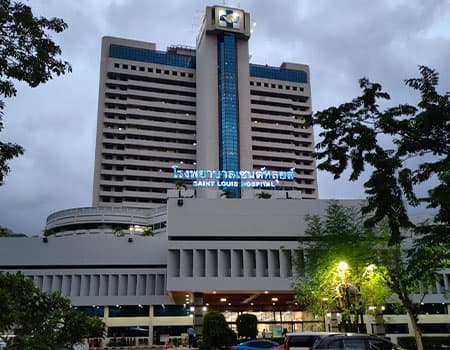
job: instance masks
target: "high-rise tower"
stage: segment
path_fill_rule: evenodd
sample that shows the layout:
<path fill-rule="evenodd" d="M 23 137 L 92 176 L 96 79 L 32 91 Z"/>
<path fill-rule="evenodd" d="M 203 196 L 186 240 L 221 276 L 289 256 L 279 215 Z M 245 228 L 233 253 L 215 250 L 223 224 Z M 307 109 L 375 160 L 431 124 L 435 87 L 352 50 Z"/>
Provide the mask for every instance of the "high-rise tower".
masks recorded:
<path fill-rule="evenodd" d="M 309 67 L 302 64 L 284 63 L 279 67 L 249 64 L 250 15 L 242 10 L 220 6 L 207 7 L 197 39 L 197 49 L 178 46 L 170 47 L 165 51 L 157 51 L 156 44 L 108 37 L 103 38 L 101 66 L 93 202 L 94 206 L 122 206 L 154 208 L 165 204 L 167 189 L 175 188 L 174 168 L 228 171 L 236 173 L 263 169 L 272 171 L 293 172 L 293 180 L 280 179 L 273 188 L 240 187 L 242 181 L 237 181 L 238 187 L 197 187 L 197 196 L 216 198 L 220 189 L 227 189 L 232 198 L 253 198 L 257 192 L 265 191 L 294 190 L 302 193 L 302 198 L 317 198 L 317 187 L 315 163 L 312 157 L 313 145 L 313 130 L 304 125 L 303 117 L 311 113 Z"/>

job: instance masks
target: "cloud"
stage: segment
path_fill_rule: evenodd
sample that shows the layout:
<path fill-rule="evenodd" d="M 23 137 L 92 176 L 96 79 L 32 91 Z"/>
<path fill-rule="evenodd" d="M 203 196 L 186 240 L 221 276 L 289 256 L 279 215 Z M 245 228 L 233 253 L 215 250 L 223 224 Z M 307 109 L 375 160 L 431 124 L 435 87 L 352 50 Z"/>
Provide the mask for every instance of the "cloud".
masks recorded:
<path fill-rule="evenodd" d="M 158 49 L 164 50 L 168 45 L 179 44 L 193 46 L 206 6 L 215 5 L 217 1 L 202 0 L 191 2 L 179 0 L 151 1 L 127 0 L 91 1 L 30 0 L 28 3 L 36 14 L 48 17 L 62 17 L 70 26 L 65 32 L 52 36 L 61 46 L 64 58 L 73 65 L 73 73 L 53 80 L 35 89 L 18 83 L 19 92 L 16 98 L 6 100 L 5 128 L 1 135 L 2 139 L 16 142 L 26 147 L 26 154 L 10 163 L 13 170 L 0 190 L 0 225 L 9 227 L 15 231 L 36 235 L 43 230 L 47 216 L 55 211 L 71 207 L 91 205 L 92 185 L 95 144 L 101 37 L 106 35 L 155 42 Z M 257 0 L 239 1 L 227 1 L 227 5 L 244 8 L 256 24 L 249 46 L 253 63 L 276 65 L 289 61 L 308 64 L 311 70 L 312 102 L 315 111 L 348 101 L 359 94 L 358 79 L 364 76 L 381 83 L 392 96 L 392 104 L 417 101 L 417 95 L 403 85 L 403 79 L 418 76 L 417 64 L 425 64 L 440 71 L 442 90 L 449 90 L 450 82 L 449 66 L 450 58 L 450 2 L 443 0 L 399 0 L 395 1 L 347 0 L 336 3 L 328 1 Z M 360 198 L 364 196 L 363 180 L 350 184 L 345 178 L 336 182 L 327 174 L 319 172 L 319 191 L 321 198 Z"/>

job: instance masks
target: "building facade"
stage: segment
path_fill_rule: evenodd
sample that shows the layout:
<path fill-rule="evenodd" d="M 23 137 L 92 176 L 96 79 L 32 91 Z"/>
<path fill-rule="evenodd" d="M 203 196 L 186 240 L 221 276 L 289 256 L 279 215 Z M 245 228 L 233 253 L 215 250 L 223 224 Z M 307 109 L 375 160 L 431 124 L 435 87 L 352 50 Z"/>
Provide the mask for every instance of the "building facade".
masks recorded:
<path fill-rule="evenodd" d="M 259 332 L 265 331 L 277 337 L 285 327 L 289 331 L 316 331 L 335 321 L 327 316 L 315 317 L 295 300 L 293 287 L 299 276 L 295 258 L 303 253 L 298 239 L 305 235 L 305 215 L 323 215 L 329 203 L 324 200 L 275 199 L 216 199 L 179 197 L 176 192 L 169 192 L 167 207 L 154 209 L 109 208 L 77 208 L 53 213 L 48 217 L 47 228 L 55 233 L 47 237 L 0 238 L 0 271 L 13 273 L 19 271 L 32 278 L 37 286 L 47 292 L 61 292 L 78 308 L 89 314 L 102 317 L 108 328 L 107 343 L 119 338 L 134 338 L 142 344 L 160 344 L 168 337 L 181 338 L 189 326 L 195 326 L 199 335 L 202 315 L 206 310 L 217 310 L 223 312 L 231 327 L 236 329 L 236 317 L 243 312 L 257 315 Z M 446 335 L 450 324 L 449 301 L 446 293 L 450 285 L 450 269 L 445 269 L 439 282 L 424 298 L 419 322 L 426 335 Z M 388 337 L 409 336 L 413 331 L 406 314 L 394 315 L 388 304 L 384 313 L 384 328 Z M 376 333 L 378 322 L 369 315 L 364 315 L 367 331 Z M 360 206 L 360 201 L 341 201 L 344 206 Z M 149 235 L 143 234 L 145 226 L 154 228 Z"/>
<path fill-rule="evenodd" d="M 313 155 L 313 129 L 304 123 L 304 117 L 312 113 L 309 66 L 295 63 L 283 63 L 277 67 L 249 63 L 250 15 L 239 8 L 208 7 L 197 38 L 196 48 L 174 46 L 160 52 L 153 43 L 107 37 L 102 40 L 93 196 L 93 207 L 68 209 L 51 214 L 48 218 L 44 237 L 0 238 L 0 272 L 23 272 L 46 292 L 60 292 L 85 313 L 102 317 L 108 327 L 107 340 L 137 338 L 137 344 L 158 344 L 186 333 L 188 327 L 195 326 L 200 335 L 202 314 L 208 310 L 220 310 L 234 329 L 237 316 L 245 312 L 257 315 L 259 332 L 281 336 L 282 331 L 323 330 L 324 325 L 337 321 L 313 316 L 295 300 L 293 286 L 297 280 L 296 257 L 303 252 L 297 239 L 305 235 L 305 215 L 324 215 L 328 201 L 318 200 L 316 170 Z M 419 318 L 427 334 L 450 333 L 449 301 L 445 293 L 449 290 L 450 274 L 448 269 L 442 272 L 442 279 L 423 301 L 426 313 Z M 392 337 L 413 334 L 406 315 L 385 315 L 387 335 Z M 376 321 L 365 316 L 368 331 L 375 332 Z M 345 206 L 360 206 L 360 201 L 340 201 Z"/>
<path fill-rule="evenodd" d="M 258 191 L 294 190 L 309 199 L 317 199 L 317 182 L 313 151 L 313 130 L 304 123 L 304 116 L 311 113 L 311 100 L 309 66 L 301 64 L 284 63 L 277 67 L 249 63 L 250 15 L 242 10 L 208 6 L 197 40 L 197 47 L 193 49 L 179 46 L 170 47 L 165 51 L 158 51 L 155 44 L 109 37 L 102 38 L 97 134 L 93 195 L 93 206 L 155 208 L 165 204 L 167 190 L 175 188 L 174 169 L 184 170 L 253 171 L 257 170 L 294 171 L 293 179 L 289 181 L 279 179 L 274 183 L 255 185 L 250 181 L 233 181 L 235 186 L 218 185 L 196 187 L 198 197 L 217 198 L 222 190 L 227 190 L 232 198 L 254 198 Z M 191 185 L 201 178 L 191 177 L 185 183 Z M 222 176 L 213 179 L 227 180 Z"/>

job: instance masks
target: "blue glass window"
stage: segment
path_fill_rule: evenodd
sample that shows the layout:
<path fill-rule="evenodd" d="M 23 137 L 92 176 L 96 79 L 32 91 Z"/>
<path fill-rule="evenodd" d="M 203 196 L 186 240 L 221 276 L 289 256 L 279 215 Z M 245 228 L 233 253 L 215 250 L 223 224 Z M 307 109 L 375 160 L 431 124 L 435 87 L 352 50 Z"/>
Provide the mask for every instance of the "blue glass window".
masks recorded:
<path fill-rule="evenodd" d="M 143 49 L 111 44 L 109 50 L 109 57 L 123 59 L 145 62 L 174 66 L 186 68 L 195 68 L 195 57 L 170 53 L 154 50 Z"/>
<path fill-rule="evenodd" d="M 219 111 L 219 132 L 220 138 L 219 161 L 221 170 L 227 170 L 239 171 L 239 138 L 238 105 L 237 72 L 236 45 L 236 39 L 234 33 L 225 33 L 219 38 L 218 51 L 218 55 Z M 240 187 L 228 186 L 222 187 L 230 193 L 229 198 L 240 198 Z"/>
<path fill-rule="evenodd" d="M 307 83 L 308 79 L 307 78 L 307 73 L 303 71 L 279 68 L 280 67 L 267 66 L 252 64 L 250 64 L 250 76 L 264 78 L 301 83 Z"/>

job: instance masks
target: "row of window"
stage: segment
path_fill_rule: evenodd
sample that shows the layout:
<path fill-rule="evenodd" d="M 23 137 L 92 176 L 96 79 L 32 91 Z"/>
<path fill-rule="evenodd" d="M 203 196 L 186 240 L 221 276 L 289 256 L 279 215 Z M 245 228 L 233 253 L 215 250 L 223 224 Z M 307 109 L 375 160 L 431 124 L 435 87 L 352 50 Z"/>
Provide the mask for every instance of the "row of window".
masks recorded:
<path fill-rule="evenodd" d="M 138 95 L 129 93 L 127 95 L 108 92 L 105 95 L 106 98 L 114 100 L 117 99 L 122 101 L 126 101 L 130 99 L 141 101 L 159 102 L 166 103 L 177 104 L 191 106 L 195 106 L 195 100 L 189 99 L 172 98 L 163 97 L 165 98 L 159 97 L 154 97 L 146 95 Z"/>
<path fill-rule="evenodd" d="M 424 334 L 443 334 L 450 333 L 450 323 L 419 323 L 419 327 Z M 387 334 L 409 334 L 409 328 L 407 323 L 389 323 L 385 325 L 385 329 Z"/>
<path fill-rule="evenodd" d="M 172 156 L 170 153 L 175 154 L 178 153 L 195 155 L 195 150 L 180 149 L 176 149 L 168 150 L 167 147 L 153 147 L 141 145 L 134 145 L 128 144 L 126 145 L 128 150 L 132 150 L 132 149 L 151 152 L 160 152 L 169 153 L 167 157 Z M 125 150 L 125 145 L 123 144 L 113 144 L 115 140 L 111 140 L 110 143 L 103 143 L 103 148 L 106 149 L 110 149 Z M 183 158 L 180 162 L 185 160 Z"/>
<path fill-rule="evenodd" d="M 191 97 L 195 98 L 196 96 L 195 90 L 193 91 L 188 91 L 178 90 L 163 88 L 150 87 L 139 85 L 134 85 L 130 84 L 124 85 L 110 84 L 106 84 L 106 88 L 109 90 L 115 90 L 131 92 L 142 92 L 142 91 L 154 93 L 164 94 L 187 97 Z"/>
<path fill-rule="evenodd" d="M 166 317 L 187 316 L 191 313 L 188 305 L 155 305 L 153 308 L 153 315 L 150 314 L 150 309 L 149 305 L 110 305 L 108 308 L 108 317 L 114 318 L 115 317 L 147 317 L 151 316 L 156 317 Z M 89 316 L 105 317 L 105 306 L 92 305 L 94 306 L 79 306 L 75 308 Z M 148 332 L 148 326 L 146 328 Z"/>
<path fill-rule="evenodd" d="M 123 73 L 107 72 L 107 80 L 117 81 L 119 85 L 120 84 L 125 84 L 129 85 L 136 84 L 135 82 L 151 83 L 158 84 L 175 87 L 192 88 L 192 91 L 195 91 L 196 86 L 195 81 L 191 80 L 179 80 L 171 78 L 162 74 L 158 76 L 159 75 L 136 75 Z M 107 81 L 108 84 L 112 83 Z"/>
<path fill-rule="evenodd" d="M 268 83 L 257 81 L 250 81 L 250 86 L 254 86 L 263 87 L 270 88 L 268 87 L 275 89 L 275 88 L 280 89 L 290 90 L 292 89 L 294 91 L 304 91 L 304 89 L 303 87 L 299 87 L 287 85 L 276 84 L 272 83 Z"/>
<path fill-rule="evenodd" d="M 125 197 L 119 196 L 121 197 L 100 196 L 100 202 L 105 203 L 141 203 L 154 204 L 158 206 L 165 204 L 168 200 L 165 198 L 155 198 L 129 197 Z"/>
<path fill-rule="evenodd" d="M 129 69 L 133 71 L 138 71 L 136 70 L 143 72 L 147 71 L 149 73 L 163 74 L 168 75 L 185 77 L 192 78 L 194 77 L 193 73 L 189 73 L 176 71 L 167 70 L 167 69 L 163 70 L 158 68 L 149 67 L 137 66 L 136 65 L 120 64 L 116 62 L 115 64 L 114 62 L 114 68 L 116 68 Z"/>
<path fill-rule="evenodd" d="M 124 230 L 128 230 L 130 227 L 130 223 L 107 223 L 109 224 L 103 223 L 85 223 L 81 224 L 75 224 L 69 225 L 59 226 L 51 230 L 55 233 L 71 231 L 78 231 L 82 230 L 89 231 L 93 231 L 97 230 L 105 232 L 111 231 L 113 227 L 119 227 Z M 166 227 L 166 221 L 161 221 L 161 222 L 150 224 L 144 226 L 150 227 L 154 230 L 158 230 L 162 229 Z"/>
<path fill-rule="evenodd" d="M 195 56 L 190 56 L 177 54 L 155 50 L 151 50 L 142 48 L 129 47 L 115 44 L 111 44 L 109 48 L 109 57 L 121 59 L 131 60 L 141 62 L 146 62 L 159 64 L 179 67 L 188 68 L 195 68 Z"/>

